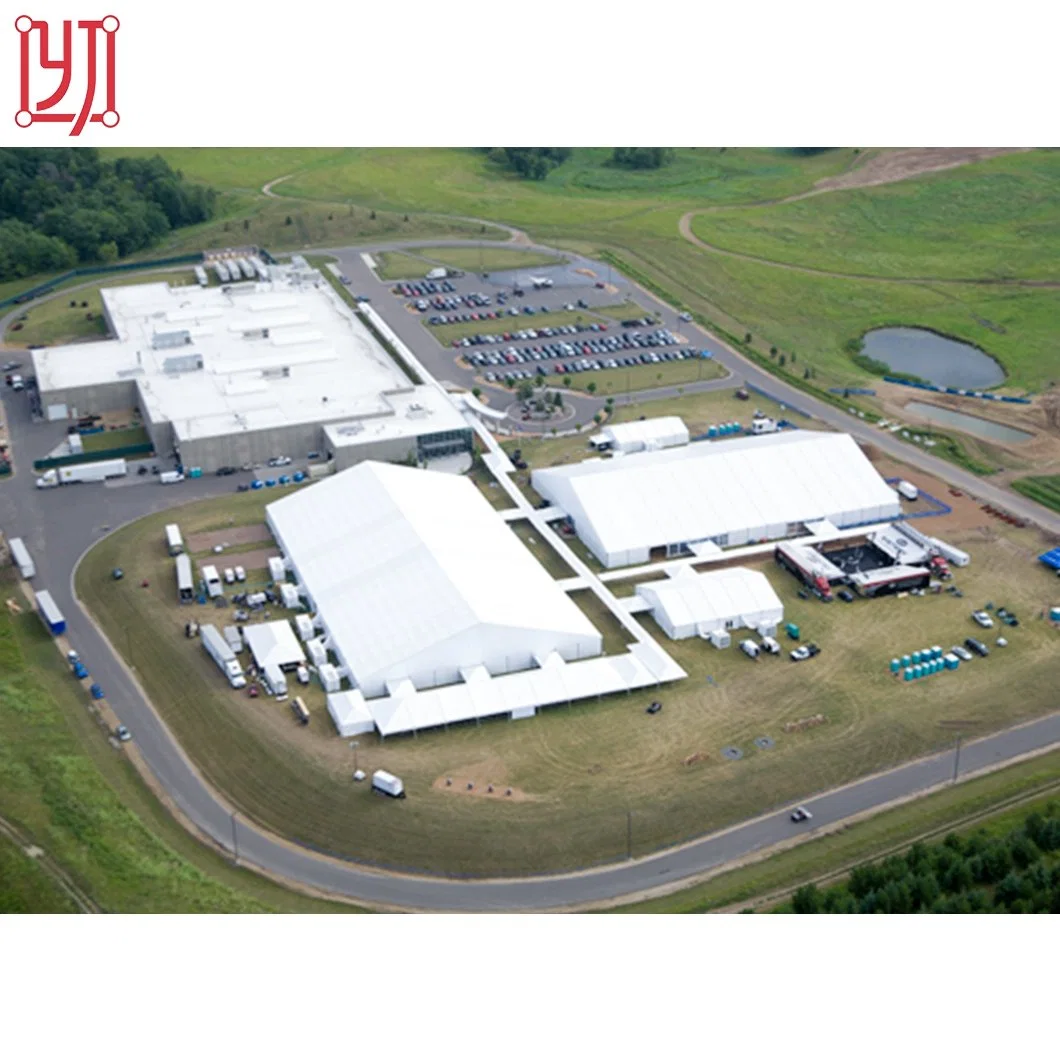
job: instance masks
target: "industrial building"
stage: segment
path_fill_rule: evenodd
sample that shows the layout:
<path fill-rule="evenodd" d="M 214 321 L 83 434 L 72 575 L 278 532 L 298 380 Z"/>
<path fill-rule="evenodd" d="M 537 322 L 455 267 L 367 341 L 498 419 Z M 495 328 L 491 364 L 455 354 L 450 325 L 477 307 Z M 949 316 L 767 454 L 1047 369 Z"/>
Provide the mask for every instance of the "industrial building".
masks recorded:
<path fill-rule="evenodd" d="M 340 671 L 368 697 L 386 695 L 390 683 L 407 680 L 419 689 L 463 681 L 468 670 L 483 667 L 491 676 L 531 668 L 554 651 L 568 662 L 600 654 L 603 640 L 581 611 L 556 584 L 469 480 L 456 476 L 368 461 L 267 506 L 267 521 L 324 636 L 325 647 L 339 659 Z"/>
<path fill-rule="evenodd" d="M 899 499 L 849 435 L 802 430 L 697 443 L 607 459 L 594 458 L 575 464 L 533 471 L 532 488 L 567 515 L 579 537 L 607 569 L 669 557 L 716 554 L 719 549 L 804 534 L 810 525 L 823 521 L 839 529 L 899 518 Z"/>
<path fill-rule="evenodd" d="M 637 585 L 636 594 L 648 603 L 653 618 L 671 639 L 683 639 L 695 636 L 711 639 L 718 647 L 728 647 L 730 630 L 746 627 L 763 635 L 772 635 L 783 618 L 783 605 L 764 573 L 737 566 L 700 574 L 683 565 L 673 577 Z"/>
<path fill-rule="evenodd" d="M 100 292 L 110 339 L 33 351 L 34 368 L 46 418 L 70 420 L 111 411 L 137 410 L 159 457 L 207 471 L 287 456 L 300 461 L 312 454 L 333 455 L 338 470 L 365 459 L 423 463 L 433 457 L 471 450 L 471 431 L 461 413 L 438 387 L 414 384 L 366 325 L 316 270 L 296 256 L 289 265 L 254 266 L 262 278 L 209 287 L 153 283 L 106 288 Z"/>

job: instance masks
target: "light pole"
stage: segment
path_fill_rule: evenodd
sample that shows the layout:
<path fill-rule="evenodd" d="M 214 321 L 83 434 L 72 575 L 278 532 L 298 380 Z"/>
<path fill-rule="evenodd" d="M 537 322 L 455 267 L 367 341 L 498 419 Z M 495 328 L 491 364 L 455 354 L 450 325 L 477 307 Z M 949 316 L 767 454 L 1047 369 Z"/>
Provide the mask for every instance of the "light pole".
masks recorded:
<path fill-rule="evenodd" d="M 350 741 L 350 747 L 354 754 L 354 763 L 355 769 L 354 768 L 355 775 L 358 771 L 358 753 L 359 741 Z"/>

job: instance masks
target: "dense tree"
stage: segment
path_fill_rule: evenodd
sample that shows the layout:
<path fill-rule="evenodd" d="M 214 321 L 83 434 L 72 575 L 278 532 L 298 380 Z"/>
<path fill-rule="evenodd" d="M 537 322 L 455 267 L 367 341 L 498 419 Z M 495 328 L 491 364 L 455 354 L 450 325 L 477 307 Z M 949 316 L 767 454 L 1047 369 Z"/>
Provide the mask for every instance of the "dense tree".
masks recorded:
<path fill-rule="evenodd" d="M 632 169 L 658 169 L 670 163 L 674 157 L 674 149 L 662 147 L 615 147 L 611 157 L 612 164 Z"/>
<path fill-rule="evenodd" d="M 820 893 L 815 885 L 811 883 L 799 888 L 795 893 L 792 900 L 792 907 L 794 912 L 800 914 L 812 914 L 821 911 L 821 898 Z"/>
<path fill-rule="evenodd" d="M 524 178 L 538 180 L 544 179 L 552 169 L 561 164 L 571 155 L 571 149 L 562 147 L 496 147 L 487 149 L 490 160 L 504 166 Z"/>
<path fill-rule="evenodd" d="M 214 213 L 215 192 L 206 186 L 189 184 L 160 157 L 103 160 L 93 148 L 63 149 L 0 149 L 0 281 L 70 267 L 78 263 L 107 262 L 153 245 L 172 229 L 208 220 Z"/>

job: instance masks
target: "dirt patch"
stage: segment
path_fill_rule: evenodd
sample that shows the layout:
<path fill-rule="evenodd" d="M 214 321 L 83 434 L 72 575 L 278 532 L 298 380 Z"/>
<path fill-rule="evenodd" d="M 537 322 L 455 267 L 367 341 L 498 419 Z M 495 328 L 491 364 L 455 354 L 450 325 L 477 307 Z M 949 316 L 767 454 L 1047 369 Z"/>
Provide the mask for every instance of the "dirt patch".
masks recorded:
<path fill-rule="evenodd" d="M 981 510 L 979 502 L 962 491 L 954 489 L 941 480 L 927 473 L 886 457 L 872 458 L 872 463 L 884 478 L 903 478 L 913 482 L 920 490 L 929 494 L 952 508 L 952 512 L 947 514 L 914 519 L 911 524 L 926 534 L 945 537 L 947 532 L 977 529 L 988 524 L 991 519 Z M 908 515 L 927 508 L 923 502 L 902 502 Z"/>
<path fill-rule="evenodd" d="M 886 184 L 912 178 L 922 174 L 950 169 L 1017 151 L 1025 151 L 1029 148 L 911 148 L 885 151 L 869 158 L 862 164 L 842 174 L 820 180 L 813 186 L 816 192 L 832 191 Z"/>
<path fill-rule="evenodd" d="M 573 270 L 575 273 L 586 276 L 595 280 L 597 274 L 593 270 L 583 267 L 581 268 L 577 268 Z"/>
<path fill-rule="evenodd" d="M 242 566 L 246 571 L 267 570 L 269 557 L 278 556 L 278 551 L 274 548 L 235 553 L 226 552 L 218 555 L 215 566 L 228 567 Z"/>
<path fill-rule="evenodd" d="M 507 769 L 503 761 L 497 757 L 491 757 L 478 762 L 457 768 L 438 777 L 432 784 L 432 789 L 449 793 L 497 799 L 504 801 L 532 801 L 535 797 L 507 783 Z"/>
<path fill-rule="evenodd" d="M 218 545 L 232 546 L 249 544 L 261 541 L 271 541 L 271 535 L 266 525 L 262 523 L 192 534 L 187 537 L 188 549 L 192 552 L 208 552 Z"/>

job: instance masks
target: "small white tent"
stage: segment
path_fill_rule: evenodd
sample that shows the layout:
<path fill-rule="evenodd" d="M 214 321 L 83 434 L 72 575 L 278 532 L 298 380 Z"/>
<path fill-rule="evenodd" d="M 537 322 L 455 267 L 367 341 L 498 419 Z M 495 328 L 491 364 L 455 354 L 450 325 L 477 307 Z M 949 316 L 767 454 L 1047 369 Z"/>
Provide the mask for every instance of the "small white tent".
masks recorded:
<path fill-rule="evenodd" d="M 698 574 L 686 567 L 673 578 L 637 585 L 636 593 L 649 602 L 655 620 L 671 639 L 682 639 L 698 635 L 706 637 L 737 628 L 749 628 L 757 631 L 773 629 L 783 620 L 783 606 L 764 573 L 739 567 Z"/>

